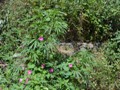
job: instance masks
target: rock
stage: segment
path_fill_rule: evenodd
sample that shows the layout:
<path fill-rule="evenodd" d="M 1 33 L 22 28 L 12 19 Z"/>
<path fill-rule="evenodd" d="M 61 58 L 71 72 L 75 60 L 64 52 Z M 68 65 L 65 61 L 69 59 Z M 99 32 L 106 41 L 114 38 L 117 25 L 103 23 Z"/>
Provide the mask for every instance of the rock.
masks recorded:
<path fill-rule="evenodd" d="M 87 45 L 89 49 L 93 49 L 94 47 L 95 46 L 91 43 L 87 43 L 89 44 Z"/>
<path fill-rule="evenodd" d="M 74 52 L 74 48 L 72 44 L 73 43 L 59 43 L 61 44 L 57 45 L 57 50 L 62 54 L 68 55 L 69 56 L 73 55 L 75 51 Z"/>
<path fill-rule="evenodd" d="M 85 48 L 87 47 L 87 43 L 82 43 L 82 47 Z"/>
<path fill-rule="evenodd" d="M 95 43 L 93 44 L 92 42 L 88 43 L 84 42 L 83 43 L 81 42 L 77 42 L 76 45 L 75 45 L 71 43 L 61 43 L 58 45 L 57 46 L 57 50 L 62 54 L 64 54 L 70 56 L 74 54 L 79 51 L 89 49 L 89 50 L 93 50 L 98 48 L 98 42 L 97 44 Z M 76 50 L 76 48 L 77 48 L 77 49 Z"/>

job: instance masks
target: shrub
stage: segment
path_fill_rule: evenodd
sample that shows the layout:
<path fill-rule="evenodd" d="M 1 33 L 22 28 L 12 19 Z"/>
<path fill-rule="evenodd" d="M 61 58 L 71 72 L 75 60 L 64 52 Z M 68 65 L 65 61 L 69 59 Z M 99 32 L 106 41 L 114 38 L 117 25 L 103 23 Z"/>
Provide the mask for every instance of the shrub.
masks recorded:
<path fill-rule="evenodd" d="M 119 79 L 120 67 L 119 54 L 120 35 L 119 31 L 115 35 L 113 39 L 109 41 L 108 45 L 106 45 L 105 50 L 101 52 L 99 51 L 98 55 L 85 49 L 83 49 L 72 56 L 68 56 L 62 55 L 57 51 L 56 47 L 59 42 L 66 40 L 66 41 L 81 40 L 85 41 L 90 40 L 100 41 L 109 37 L 113 34 L 114 31 L 119 30 L 119 4 L 119 0 L 113 1 L 114 0 L 109 1 L 99 0 L 100 1 L 95 0 L 91 0 L 87 1 L 83 0 L 79 1 L 73 0 L 68 1 L 64 0 L 20 0 L 11 0 L 7 1 L 0 12 L 0 18 L 3 22 L 0 25 L 0 53 L 1 51 L 0 58 L 0 88 L 3 88 L 5 90 L 17 90 L 21 89 L 28 90 L 57 90 L 55 89 L 62 90 L 78 90 L 82 89 L 85 90 L 89 89 L 91 90 L 98 89 L 96 90 L 118 89 L 120 88 Z"/>
<path fill-rule="evenodd" d="M 119 11 L 119 4 L 120 4 L 119 0 L 113 1 L 115 0 L 108 1 L 110 0 L 104 1 L 106 0 L 99 0 L 101 1 L 93 0 L 86 1 L 84 0 L 78 1 L 70 0 L 72 1 L 61 0 L 63 1 L 56 0 L 52 0 L 54 1 L 48 0 L 47 2 L 43 0 L 39 1 L 35 0 L 37 1 L 33 1 L 30 3 L 36 3 L 33 5 L 38 6 L 40 6 L 41 5 L 43 9 L 47 9 L 51 8 L 51 9 L 55 8 L 65 13 L 66 14 L 65 18 L 68 23 L 69 27 L 66 37 L 66 40 L 69 41 L 75 40 L 76 41 L 81 40 L 85 40 L 86 42 L 86 38 L 88 40 L 96 41 L 107 40 L 113 33 L 114 32 L 118 29 L 119 29 L 119 19 L 117 18 L 120 18 Z M 67 36 L 69 35 L 70 37 Z"/>
<path fill-rule="evenodd" d="M 105 51 L 107 58 L 110 63 L 113 63 L 119 60 L 120 60 L 120 55 L 119 57 L 120 51 L 120 31 L 117 31 L 111 40 L 110 39 L 105 48 L 106 50 Z"/>

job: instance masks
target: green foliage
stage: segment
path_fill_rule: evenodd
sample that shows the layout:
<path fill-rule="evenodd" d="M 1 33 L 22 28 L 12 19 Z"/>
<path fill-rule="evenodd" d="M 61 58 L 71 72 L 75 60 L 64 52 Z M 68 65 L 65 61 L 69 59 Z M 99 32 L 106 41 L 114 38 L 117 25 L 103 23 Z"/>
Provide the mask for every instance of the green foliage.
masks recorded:
<path fill-rule="evenodd" d="M 105 90 L 103 89 L 110 90 L 116 90 L 120 88 L 120 85 L 119 80 L 120 82 L 119 78 L 119 74 L 120 66 L 119 68 L 120 62 L 119 61 L 114 63 L 115 64 L 111 64 L 111 66 L 103 54 L 101 58 L 100 57 L 100 56 L 99 57 L 98 59 L 98 56 L 95 58 L 97 62 L 97 67 L 96 65 L 95 70 L 96 71 L 92 72 L 92 77 L 93 77 L 95 78 L 91 78 L 91 86 L 89 86 L 93 88 L 91 89 L 101 90 Z M 99 54 L 98 55 L 101 55 Z"/>
<path fill-rule="evenodd" d="M 39 62 L 39 60 L 45 60 L 52 59 L 50 58 L 54 56 L 54 54 L 55 46 L 58 41 L 58 37 L 61 35 L 63 35 L 66 31 L 67 25 L 65 21 L 63 21 L 63 13 L 57 10 L 43 10 L 36 12 L 34 16 L 35 17 L 33 17 L 29 19 L 25 19 L 24 23 L 29 22 L 27 21 L 31 22 L 28 27 L 29 31 L 28 29 L 28 34 L 26 34 L 25 39 L 23 41 L 23 46 L 25 46 L 25 50 L 22 52 L 29 54 L 27 55 L 31 57 L 29 58 L 35 61 Z M 38 39 L 39 37 L 43 37 L 44 39 L 44 40 L 40 42 Z"/>
<path fill-rule="evenodd" d="M 113 63 L 120 60 L 120 31 L 117 31 L 114 36 L 115 37 L 111 39 L 107 44 L 105 48 L 107 50 L 105 52 L 109 62 L 112 63 Z"/>
<path fill-rule="evenodd" d="M 110 86 L 110 88 L 119 89 L 120 87 L 120 83 L 118 83 L 119 81 L 119 75 L 120 71 L 119 73 L 120 67 L 120 33 L 118 30 L 113 36 L 111 39 L 111 40 L 108 41 L 106 45 L 105 43 L 104 49 L 104 53 L 106 58 L 106 60 L 110 69 L 109 68 L 109 72 L 111 76 L 110 75 L 109 80 L 111 80 L 111 82 L 109 81 L 106 82 L 110 82 L 109 88 Z"/>
<path fill-rule="evenodd" d="M 120 71 L 119 73 L 120 69 L 120 49 L 119 51 L 120 47 L 120 33 L 118 30 L 113 37 L 103 45 L 102 51 L 100 51 L 101 53 L 96 56 L 96 60 L 98 64 L 95 70 L 96 70 L 95 73 L 92 74 L 95 75 L 93 81 L 94 85 L 93 83 L 94 88 L 100 89 L 104 89 L 104 88 L 112 90 L 114 89 L 116 90 L 120 88 L 119 78 L 120 74 L 119 75 Z M 97 83 L 96 85 L 94 84 Z"/>
<path fill-rule="evenodd" d="M 0 89 L 9 90 L 89 90 L 118 90 L 120 87 L 120 56 L 120 39 L 119 24 L 120 10 L 119 6 L 120 2 L 119 0 L 98 0 L 52 0 L 9 0 L 4 3 L 4 5 L 0 6 L 2 8 L 0 12 Z M 85 49 L 82 49 L 72 56 L 66 56 L 59 53 L 56 47 L 60 42 L 65 40 L 69 42 L 75 40 L 75 41 L 80 40 L 84 41 L 88 40 L 95 41 L 107 40 L 107 39 L 112 36 L 114 37 L 110 40 L 108 42 L 102 50 L 96 52 L 91 50 L 92 52 Z M 32 71 L 29 75 L 28 71 Z M 116 32 L 116 34 L 113 33 Z"/>
<path fill-rule="evenodd" d="M 69 28 L 68 33 L 66 37 L 66 39 L 70 41 L 73 40 L 81 40 L 81 37 L 84 40 L 88 40 L 99 41 L 107 39 L 118 29 L 120 29 L 119 26 L 119 22 L 120 20 L 118 19 L 120 15 L 120 5 L 119 7 L 120 1 L 118 0 L 99 0 L 100 1 L 96 0 L 72 0 L 68 1 L 64 0 L 50 0 L 46 1 L 42 0 L 41 1 L 35 0 L 37 1 L 32 1 L 30 2 L 34 4 L 34 6 L 42 6 L 43 9 L 54 9 L 54 8 L 59 10 L 65 13 L 66 15 L 66 21 L 68 22 Z M 69 35 L 70 37 L 67 36 Z"/>

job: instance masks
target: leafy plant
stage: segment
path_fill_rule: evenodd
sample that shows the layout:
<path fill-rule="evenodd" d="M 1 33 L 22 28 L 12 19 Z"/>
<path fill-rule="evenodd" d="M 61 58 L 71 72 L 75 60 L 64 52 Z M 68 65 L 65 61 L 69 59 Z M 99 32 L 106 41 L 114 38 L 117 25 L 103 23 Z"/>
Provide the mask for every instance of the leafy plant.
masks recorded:
<path fill-rule="evenodd" d="M 70 90 L 112 90 L 116 90 L 120 88 L 119 78 L 120 70 L 120 62 L 119 60 L 120 48 L 119 16 L 119 5 L 120 1 L 118 0 L 105 1 L 105 0 L 71 0 L 67 1 L 67 0 L 16 0 L 10 0 L 0 5 L 1 9 L 0 14 L 0 23 L 2 19 L 2 23 L 0 25 L 0 89 L 9 90 Z M 59 53 L 56 47 L 61 42 L 81 41 L 85 41 L 89 40 L 98 42 L 99 41 L 104 41 L 111 37 L 112 36 L 114 37 L 108 41 L 104 48 L 101 48 L 95 51 L 89 51 L 83 48 L 78 52 L 74 54 L 69 56 L 65 56 L 64 54 Z M 70 51 L 74 52 L 74 48 Z M 114 31 L 116 33 L 114 36 Z"/>
<path fill-rule="evenodd" d="M 115 37 L 111 39 L 108 43 L 106 49 L 105 47 L 106 51 L 105 52 L 107 56 L 108 60 L 110 63 L 114 63 L 115 61 L 120 60 L 120 55 L 119 57 L 120 51 L 120 32 L 118 31 L 117 31 L 114 36 Z"/>

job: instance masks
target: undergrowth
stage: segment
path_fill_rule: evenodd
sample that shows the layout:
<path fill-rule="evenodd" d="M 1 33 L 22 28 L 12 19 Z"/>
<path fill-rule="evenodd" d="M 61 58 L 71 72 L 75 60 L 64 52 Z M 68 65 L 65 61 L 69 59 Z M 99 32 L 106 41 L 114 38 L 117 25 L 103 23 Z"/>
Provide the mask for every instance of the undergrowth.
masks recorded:
<path fill-rule="evenodd" d="M 119 0 L 113 1 L 115 0 L 88 0 L 90 1 L 82 0 L 68 0 L 70 1 L 62 0 L 13 0 L 9 0 L 2 3 L 0 14 L 0 89 L 7 90 L 119 90 L 120 86 L 120 40 L 119 23 L 120 19 L 119 18 L 120 10 L 119 6 L 120 2 Z M 79 51 L 73 55 L 68 56 L 60 53 L 57 49 L 57 45 L 64 41 L 69 42 L 87 41 L 92 42 L 103 42 L 102 46 L 96 50 L 89 49 L 83 48 Z"/>

